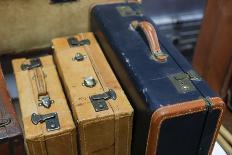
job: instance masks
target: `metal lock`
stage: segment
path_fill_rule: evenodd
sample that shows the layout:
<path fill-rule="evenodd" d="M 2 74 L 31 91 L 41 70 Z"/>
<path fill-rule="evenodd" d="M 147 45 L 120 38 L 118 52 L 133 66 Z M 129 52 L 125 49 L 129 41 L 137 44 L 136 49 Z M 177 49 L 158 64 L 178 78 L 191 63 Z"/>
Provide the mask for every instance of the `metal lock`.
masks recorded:
<path fill-rule="evenodd" d="M 76 53 L 75 57 L 73 58 L 74 62 L 75 60 L 78 61 L 83 61 L 84 60 L 86 56 L 80 53 Z"/>
<path fill-rule="evenodd" d="M 183 72 L 184 73 L 179 73 L 169 76 L 169 78 L 172 83 L 175 87 L 179 93 L 185 93 L 193 91 L 197 90 L 196 89 L 194 85 L 193 85 L 190 79 L 189 75 Z"/>
<path fill-rule="evenodd" d="M 90 77 L 86 77 L 84 80 L 83 85 L 87 87 L 91 88 L 95 86 L 97 82 L 92 76 L 88 76 Z"/>
<path fill-rule="evenodd" d="M 42 65 L 41 60 L 38 58 L 33 58 L 35 59 L 30 59 L 30 62 L 27 64 L 22 64 L 21 67 L 22 70 L 30 70 L 34 68 L 41 67 Z"/>
<path fill-rule="evenodd" d="M 56 113 L 51 113 L 43 115 L 39 115 L 34 113 L 31 116 L 31 120 L 34 125 L 38 125 L 36 124 L 45 122 L 46 123 L 46 127 L 47 131 L 59 130 L 60 129 L 60 125 L 58 117 L 58 114 Z"/>
<path fill-rule="evenodd" d="M 4 127 L 9 124 L 10 124 L 11 120 L 10 118 L 5 118 L 7 119 L 0 119 L 0 127 Z"/>
<path fill-rule="evenodd" d="M 44 106 L 46 108 L 50 108 L 51 104 L 55 102 L 54 101 L 53 99 L 52 101 L 48 95 L 44 96 L 41 96 L 39 100 L 39 106 Z"/>
<path fill-rule="evenodd" d="M 76 47 L 86 45 L 90 45 L 90 41 L 87 39 L 79 41 L 78 42 L 77 38 L 73 37 L 71 37 L 67 39 L 68 42 L 70 47 Z"/>
<path fill-rule="evenodd" d="M 108 108 L 107 103 L 106 105 L 106 101 L 110 99 L 115 100 L 116 100 L 117 97 L 115 91 L 111 89 L 108 89 L 110 90 L 102 94 L 94 95 L 89 97 L 92 104 L 96 112 L 103 111 L 103 110 L 107 110 Z"/>

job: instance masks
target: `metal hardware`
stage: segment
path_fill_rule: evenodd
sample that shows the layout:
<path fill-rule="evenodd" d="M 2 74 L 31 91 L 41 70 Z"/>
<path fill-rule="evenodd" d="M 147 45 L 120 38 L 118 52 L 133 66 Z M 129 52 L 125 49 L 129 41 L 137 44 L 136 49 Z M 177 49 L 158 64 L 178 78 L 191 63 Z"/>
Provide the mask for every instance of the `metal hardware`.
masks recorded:
<path fill-rule="evenodd" d="M 35 59 L 30 59 L 30 62 L 27 64 L 22 64 L 21 67 L 22 70 L 30 70 L 34 68 L 41 67 L 42 65 L 41 60 L 38 58 L 33 58 Z"/>
<path fill-rule="evenodd" d="M 76 53 L 75 57 L 73 58 L 74 62 L 75 60 L 78 61 L 83 61 L 86 56 L 80 53 Z"/>
<path fill-rule="evenodd" d="M 45 122 L 46 123 L 46 127 L 47 131 L 59 130 L 60 129 L 60 125 L 58 117 L 58 114 L 56 113 L 51 113 L 43 115 L 39 115 L 34 113 L 31 116 L 31 120 L 34 125 L 38 125 L 36 124 Z"/>
<path fill-rule="evenodd" d="M 39 106 L 44 106 L 46 108 L 50 108 L 51 104 L 55 102 L 54 101 L 53 99 L 52 101 L 48 95 L 44 96 L 41 96 L 39 99 Z"/>
<path fill-rule="evenodd" d="M 143 16 L 143 12 L 142 9 L 133 10 L 130 6 L 119 6 L 117 7 L 116 8 L 118 12 L 119 12 L 122 17 L 135 16 Z"/>
<path fill-rule="evenodd" d="M 106 101 L 110 99 L 115 100 L 116 100 L 117 97 L 115 91 L 111 89 L 109 89 L 109 91 L 102 94 L 94 95 L 89 97 L 92 104 L 96 112 L 103 111 L 108 109 L 108 107 L 106 103 Z"/>
<path fill-rule="evenodd" d="M 68 42 L 70 47 L 77 47 L 85 45 L 90 45 L 90 41 L 87 39 L 79 41 L 78 42 L 77 38 L 73 37 L 71 37 L 67 39 Z"/>
<path fill-rule="evenodd" d="M 91 88 L 95 86 L 97 82 L 96 81 L 92 76 L 88 76 L 90 77 L 86 77 L 84 80 L 84 81 L 83 85 L 87 87 Z"/>
<path fill-rule="evenodd" d="M 78 1 L 76 0 L 50 0 L 51 5 L 52 4 L 61 3 L 69 2 Z"/>
<path fill-rule="evenodd" d="M 152 52 L 152 57 L 159 62 L 163 63 L 167 62 L 165 61 L 161 62 L 160 59 L 160 57 L 165 57 L 167 60 L 168 55 L 164 53 L 161 51 L 154 51 L 156 52 Z"/>
<path fill-rule="evenodd" d="M 6 119 L 0 119 L 0 127 L 4 127 L 9 124 L 10 124 L 11 120 L 10 118 Z"/>
<path fill-rule="evenodd" d="M 212 109 L 213 103 L 210 98 L 210 96 L 209 98 L 208 96 L 204 98 L 204 100 L 206 104 L 207 109 L 210 110 Z"/>
<path fill-rule="evenodd" d="M 188 74 L 184 73 L 179 73 L 169 76 L 169 78 L 172 83 L 175 87 L 179 93 L 185 93 L 193 91 L 197 90 L 196 89 L 192 83 L 190 79 Z"/>
<path fill-rule="evenodd" d="M 197 81 L 201 81 L 202 79 L 199 74 L 198 74 L 193 70 L 188 71 L 187 73 L 189 76 L 190 80 Z"/>

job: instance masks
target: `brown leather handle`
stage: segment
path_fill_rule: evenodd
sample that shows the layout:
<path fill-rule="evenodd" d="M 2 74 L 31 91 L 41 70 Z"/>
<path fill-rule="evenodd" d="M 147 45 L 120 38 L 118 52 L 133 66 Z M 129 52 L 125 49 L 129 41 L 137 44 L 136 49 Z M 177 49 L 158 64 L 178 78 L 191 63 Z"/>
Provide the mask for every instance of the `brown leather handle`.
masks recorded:
<path fill-rule="evenodd" d="M 41 67 L 37 67 L 39 68 L 34 68 L 33 70 L 34 78 L 36 85 L 38 93 L 38 96 L 42 96 L 47 95 L 47 87 L 46 85 L 44 72 L 43 72 Z"/>
<path fill-rule="evenodd" d="M 168 56 L 161 51 L 160 46 L 158 40 L 157 34 L 155 29 L 153 25 L 150 23 L 146 21 L 140 21 L 142 22 L 134 21 L 131 23 L 134 28 L 140 27 L 144 33 L 149 44 L 150 49 L 153 55 L 157 61 L 162 62 L 166 62 Z"/>

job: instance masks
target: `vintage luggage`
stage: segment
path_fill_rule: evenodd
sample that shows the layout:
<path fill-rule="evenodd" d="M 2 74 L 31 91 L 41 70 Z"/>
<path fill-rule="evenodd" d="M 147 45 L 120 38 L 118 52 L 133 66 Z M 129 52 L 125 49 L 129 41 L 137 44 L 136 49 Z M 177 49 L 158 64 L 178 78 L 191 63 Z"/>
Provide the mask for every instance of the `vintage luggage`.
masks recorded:
<path fill-rule="evenodd" d="M 77 124 L 79 138 L 79 142 L 81 155 L 114 155 L 129 155 L 131 148 L 132 122 L 133 110 L 116 78 L 113 73 L 92 33 L 84 33 L 71 37 L 57 38 L 52 41 L 54 50 L 54 57 L 68 97 L 69 99 L 74 117 Z"/>
<path fill-rule="evenodd" d="M 15 59 L 12 61 L 19 95 L 20 107 L 22 114 L 22 118 L 24 129 L 24 133 L 28 154 L 33 155 L 62 155 L 66 154 L 71 155 L 77 155 L 76 129 L 64 94 L 59 79 L 53 60 L 52 56 L 48 56 L 41 57 L 28 59 L 22 58 Z"/>
<path fill-rule="evenodd" d="M 15 112 L 9 95 L 7 91 L 7 87 L 6 85 L 1 67 L 0 68 L 0 151 L 2 155 L 24 155 L 25 153 L 24 148 L 24 144 L 22 131 L 16 117 L 16 113 Z"/>
<path fill-rule="evenodd" d="M 232 1 L 226 0 L 210 0 L 207 4 L 205 15 L 196 48 L 193 60 L 193 66 L 199 73 L 220 96 L 224 98 L 226 97 L 230 82 L 232 81 L 232 54 L 231 50 L 232 46 L 231 42 L 232 38 L 232 33 L 231 29 L 232 25 Z"/>
<path fill-rule="evenodd" d="M 93 6 L 91 13 L 92 27 L 103 49 L 105 54 L 129 98 L 134 109 L 134 115 L 132 143 L 132 154 L 163 155 L 175 154 L 176 155 L 206 155 L 211 153 L 220 126 L 223 113 L 224 103 L 208 86 L 204 80 L 200 78 L 190 65 L 171 43 L 166 40 L 159 32 L 150 18 L 143 15 L 140 5 L 135 3 L 118 3 L 120 4 L 100 5 Z"/>

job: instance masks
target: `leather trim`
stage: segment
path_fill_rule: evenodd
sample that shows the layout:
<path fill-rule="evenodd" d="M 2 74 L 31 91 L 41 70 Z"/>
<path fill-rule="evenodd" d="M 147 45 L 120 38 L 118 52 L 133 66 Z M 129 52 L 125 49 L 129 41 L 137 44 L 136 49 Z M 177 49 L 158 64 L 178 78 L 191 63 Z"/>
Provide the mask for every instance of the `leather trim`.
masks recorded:
<path fill-rule="evenodd" d="M 222 112 L 221 113 L 218 119 L 217 126 L 216 124 L 216 128 L 211 144 L 209 150 L 208 155 L 211 155 L 213 150 L 216 139 L 219 132 L 220 127 L 222 123 L 223 117 L 224 116 L 225 104 L 221 98 L 215 97 L 217 98 L 213 98 L 212 101 L 214 105 L 213 110 L 218 109 Z"/>
<path fill-rule="evenodd" d="M 152 116 L 150 124 L 150 129 L 148 135 L 147 145 L 146 150 L 146 155 L 154 155 L 156 154 L 160 130 L 162 122 L 166 119 L 168 119 L 180 116 L 194 113 L 206 110 L 205 101 L 201 99 L 193 101 L 179 103 L 177 104 L 164 107 L 162 107 L 153 113 Z M 214 105 L 212 109 L 220 109 L 221 113 L 217 123 L 217 127 L 212 141 L 211 143 L 210 150 L 208 154 L 210 155 L 212 151 L 213 146 L 220 127 L 223 113 L 224 109 L 224 103 L 221 99 L 216 97 L 217 98 L 211 98 L 211 102 L 212 101 Z"/>

